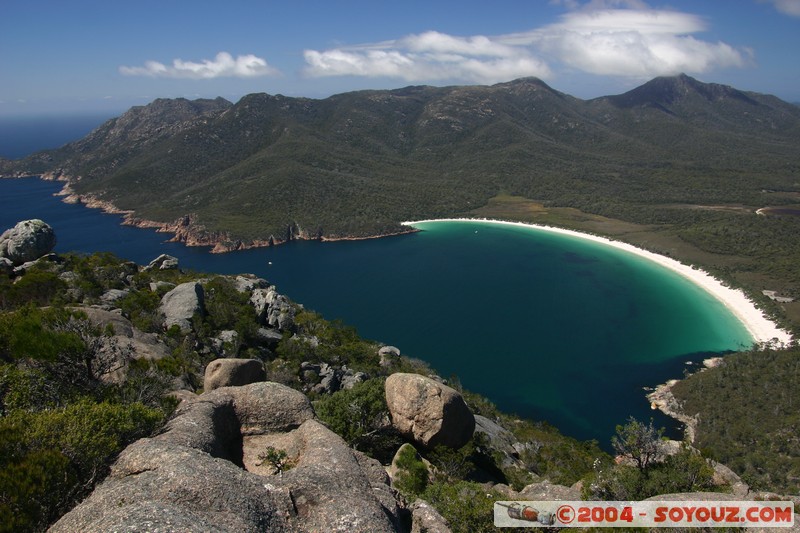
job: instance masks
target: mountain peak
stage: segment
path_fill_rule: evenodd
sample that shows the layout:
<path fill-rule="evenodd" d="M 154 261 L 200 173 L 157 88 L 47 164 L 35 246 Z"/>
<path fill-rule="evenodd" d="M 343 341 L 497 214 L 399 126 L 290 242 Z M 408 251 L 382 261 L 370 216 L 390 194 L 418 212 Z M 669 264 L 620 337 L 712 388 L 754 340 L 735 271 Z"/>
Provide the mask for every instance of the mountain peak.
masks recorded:
<path fill-rule="evenodd" d="M 728 99 L 733 99 L 753 105 L 758 103 L 744 93 L 729 86 L 711 83 L 705 83 L 683 73 L 682 73 L 674 76 L 658 77 L 632 90 L 620 95 L 605 97 L 617 107 L 625 108 L 642 107 L 658 107 L 667 110 L 674 105 L 687 102 L 693 99 L 700 99 L 711 102 Z"/>

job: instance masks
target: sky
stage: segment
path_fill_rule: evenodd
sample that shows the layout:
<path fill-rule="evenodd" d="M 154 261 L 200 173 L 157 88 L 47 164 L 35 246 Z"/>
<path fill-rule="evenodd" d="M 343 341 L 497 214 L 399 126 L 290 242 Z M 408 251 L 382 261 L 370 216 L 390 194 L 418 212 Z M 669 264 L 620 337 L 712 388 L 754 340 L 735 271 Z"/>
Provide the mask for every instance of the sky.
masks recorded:
<path fill-rule="evenodd" d="M 0 0 L 0 117 L 118 111 L 162 97 L 209 98 L 220 96 L 235 102 L 243 95 L 256 92 L 320 98 L 351 90 L 396 88 L 414 85 L 492 84 L 528 76 L 538 77 L 557 90 L 585 99 L 625 92 L 657 76 L 685 73 L 702 81 L 731 85 L 739 89 L 774 94 L 787 101 L 800 102 L 800 0 L 479 0 L 410 0 L 387 2 L 376 0 L 209 1 L 151 0 Z"/>

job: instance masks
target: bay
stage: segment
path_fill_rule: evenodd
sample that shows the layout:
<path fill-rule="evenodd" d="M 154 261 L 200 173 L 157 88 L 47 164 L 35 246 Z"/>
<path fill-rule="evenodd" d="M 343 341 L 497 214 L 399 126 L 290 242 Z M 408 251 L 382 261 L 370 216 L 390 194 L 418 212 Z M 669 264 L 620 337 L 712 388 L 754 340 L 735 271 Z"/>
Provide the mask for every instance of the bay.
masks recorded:
<path fill-rule="evenodd" d="M 632 254 L 582 239 L 513 226 L 468 222 L 435 222 L 419 224 L 420 233 L 381 239 L 327 243 L 295 242 L 281 246 L 219 255 L 209 254 L 207 249 L 163 242 L 169 235 L 119 225 L 121 217 L 63 203 L 53 195 L 61 185 L 36 179 L 0 180 L 0 194 L 7 208 L 0 214 L 0 227 L 6 228 L 25 218 L 42 218 L 54 227 L 58 238 L 57 251 L 109 251 L 142 264 L 164 252 L 179 257 L 182 267 L 228 274 L 251 272 L 276 284 L 281 292 L 330 319 L 339 319 L 356 327 L 362 336 L 401 347 L 403 354 L 428 361 L 443 377 L 457 376 L 463 386 L 488 397 L 503 410 L 554 424 L 567 434 L 583 439 L 595 438 L 606 447 L 616 425 L 632 416 L 670 426 L 669 420 L 650 410 L 642 389 L 681 375 L 687 362 L 696 363 L 710 355 L 748 347 L 751 340 L 743 326 L 714 298 L 678 275 Z"/>

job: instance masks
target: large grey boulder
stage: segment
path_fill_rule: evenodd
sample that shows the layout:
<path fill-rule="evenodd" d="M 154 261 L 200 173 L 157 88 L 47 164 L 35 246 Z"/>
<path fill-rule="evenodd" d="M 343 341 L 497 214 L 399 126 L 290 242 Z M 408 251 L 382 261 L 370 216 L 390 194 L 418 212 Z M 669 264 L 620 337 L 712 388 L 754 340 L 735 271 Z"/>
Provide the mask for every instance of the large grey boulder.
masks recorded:
<path fill-rule="evenodd" d="M 310 531 L 386 532 L 399 530 L 399 506 L 377 462 L 352 449 L 339 437 L 316 420 L 310 402 L 302 393 L 276 383 L 262 382 L 240 387 L 223 387 L 183 403 L 161 435 L 136 441 L 124 451 L 112 467 L 110 476 L 83 502 L 58 521 L 51 532 L 93 531 L 210 531 L 215 532 Z M 278 470 L 274 469 L 276 456 L 284 457 Z"/>
<path fill-rule="evenodd" d="M 258 319 L 261 323 L 270 327 L 283 331 L 288 331 L 294 329 L 294 322 L 295 310 L 289 299 L 285 296 L 278 293 L 274 286 L 266 288 L 256 288 L 251 292 L 250 303 L 254 308 Z"/>
<path fill-rule="evenodd" d="M 388 377 L 385 384 L 385 394 L 393 425 L 399 432 L 423 446 L 429 449 L 441 444 L 456 449 L 466 444 L 473 435 L 475 428 L 475 419 L 460 393 L 449 387 L 430 378 L 416 374 L 396 373 Z"/>
<path fill-rule="evenodd" d="M 205 369 L 204 384 L 204 391 L 207 392 L 221 387 L 234 386 L 241 386 L 266 380 L 266 375 L 262 361 L 251 359 L 222 358 L 210 362 Z"/>
<path fill-rule="evenodd" d="M 202 286 L 196 282 L 188 282 L 179 285 L 165 294 L 161 299 L 160 310 L 164 317 L 164 325 L 165 329 L 170 329 L 174 324 L 178 326 L 182 332 L 187 332 L 191 330 L 191 320 L 195 313 L 204 314 L 204 292 Z"/>
<path fill-rule="evenodd" d="M 35 260 L 51 252 L 56 244 L 55 234 L 51 226 L 39 219 L 32 219 L 19 222 L 12 228 L 5 231 L 0 237 L 0 257 L 5 257 L 16 266 Z"/>
<path fill-rule="evenodd" d="M 142 269 L 146 271 L 157 270 L 170 270 L 177 269 L 179 265 L 179 260 L 173 256 L 166 254 L 161 254 Z"/>
<path fill-rule="evenodd" d="M 147 531 L 228 532 L 291 531 L 287 518 L 291 511 L 290 502 L 283 491 L 267 486 L 259 477 L 249 473 L 227 460 L 212 457 L 202 451 L 176 443 L 142 438 L 124 450 L 112 468 L 109 477 L 82 503 L 63 517 L 51 528 L 50 532 L 107 531 Z"/>
<path fill-rule="evenodd" d="M 130 291 L 126 289 L 110 289 L 100 296 L 100 302 L 106 305 L 113 306 L 119 300 L 129 295 Z"/>

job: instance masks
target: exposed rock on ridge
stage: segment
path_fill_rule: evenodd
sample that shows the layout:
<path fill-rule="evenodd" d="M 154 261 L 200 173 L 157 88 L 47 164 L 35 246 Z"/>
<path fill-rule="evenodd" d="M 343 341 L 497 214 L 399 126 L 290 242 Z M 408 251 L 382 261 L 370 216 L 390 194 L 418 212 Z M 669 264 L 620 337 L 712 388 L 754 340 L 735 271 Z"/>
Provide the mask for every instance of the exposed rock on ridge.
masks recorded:
<path fill-rule="evenodd" d="M 12 228 L 7 230 L 0 235 L 0 257 L 8 259 L 15 267 L 37 259 L 51 252 L 55 246 L 56 238 L 53 229 L 44 221 L 37 219 L 32 219 L 19 222 Z"/>
<path fill-rule="evenodd" d="M 203 395 L 183 406 L 161 436 L 137 441 L 126 449 L 112 467 L 111 475 L 81 504 L 56 523 L 50 531 L 58 532 L 115 530 L 255 532 L 266 531 L 339 531 L 358 532 L 395 531 L 399 523 L 399 507 L 384 477 L 375 473 L 382 471 L 378 463 L 349 448 L 345 442 L 317 421 L 308 399 L 301 393 L 276 383 L 262 382 L 242 387 L 225 387 Z M 264 454 L 269 447 L 284 451 L 293 467 L 275 474 L 265 466 Z"/>
<path fill-rule="evenodd" d="M 385 385 L 386 398 L 393 424 L 398 431 L 425 447 L 432 448 L 438 445 L 443 445 L 456 449 L 466 444 L 473 435 L 475 428 L 475 418 L 461 395 L 457 391 L 430 378 L 415 374 L 396 373 L 388 376 Z"/>

